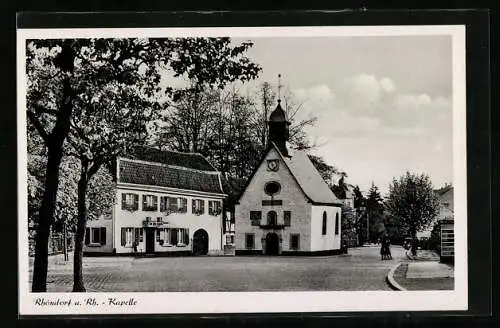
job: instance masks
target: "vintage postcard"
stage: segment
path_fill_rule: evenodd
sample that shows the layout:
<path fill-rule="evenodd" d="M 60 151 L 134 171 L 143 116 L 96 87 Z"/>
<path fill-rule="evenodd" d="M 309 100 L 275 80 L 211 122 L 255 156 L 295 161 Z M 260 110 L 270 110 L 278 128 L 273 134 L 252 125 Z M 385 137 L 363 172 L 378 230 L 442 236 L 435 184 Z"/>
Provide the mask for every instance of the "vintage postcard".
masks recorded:
<path fill-rule="evenodd" d="M 24 29 L 17 30 L 19 195 L 19 307 L 21 315 L 328 312 L 468 310 L 467 255 L 465 25 L 421 26 L 355 26 L 208 28 Z"/>

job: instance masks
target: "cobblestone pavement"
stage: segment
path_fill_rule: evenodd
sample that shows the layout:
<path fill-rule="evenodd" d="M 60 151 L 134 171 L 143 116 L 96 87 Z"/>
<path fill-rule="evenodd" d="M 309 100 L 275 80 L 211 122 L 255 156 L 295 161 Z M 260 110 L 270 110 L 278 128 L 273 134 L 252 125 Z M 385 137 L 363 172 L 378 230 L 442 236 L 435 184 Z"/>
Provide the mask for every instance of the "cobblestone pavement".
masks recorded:
<path fill-rule="evenodd" d="M 212 257 L 156 257 L 152 258 L 114 257 L 85 257 L 83 270 L 85 286 L 89 292 L 188 292 L 221 291 L 328 291 L 342 290 L 346 291 L 391 290 L 385 280 L 387 272 L 398 262 L 405 259 L 405 255 L 401 247 L 392 246 L 393 260 L 380 260 L 379 247 L 365 247 L 349 249 L 349 255 L 300 257 L 284 256 L 280 257 L 262 256 Z M 49 268 L 47 288 L 49 292 L 70 292 L 72 288 L 72 262 L 51 261 Z"/>

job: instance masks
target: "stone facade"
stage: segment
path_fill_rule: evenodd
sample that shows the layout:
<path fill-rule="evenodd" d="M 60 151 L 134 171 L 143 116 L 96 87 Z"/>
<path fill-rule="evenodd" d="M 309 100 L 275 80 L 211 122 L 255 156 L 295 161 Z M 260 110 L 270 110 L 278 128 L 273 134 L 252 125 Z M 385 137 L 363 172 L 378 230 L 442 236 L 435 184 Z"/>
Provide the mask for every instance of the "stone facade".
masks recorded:
<path fill-rule="evenodd" d="M 310 245 L 310 228 L 311 207 L 306 198 L 299 188 L 291 173 L 275 149 L 271 149 L 262 164 L 257 170 L 244 192 L 238 204 L 235 209 L 236 251 L 240 253 L 246 251 L 256 251 L 263 254 L 265 248 L 263 244 L 268 233 L 277 233 L 280 238 L 280 251 L 290 251 L 290 234 L 300 234 L 299 247 L 299 251 L 311 251 Z M 269 229 L 251 225 L 250 214 L 251 211 L 261 211 L 262 215 L 261 221 L 261 225 L 266 225 L 269 211 L 275 211 L 277 215 L 277 225 L 284 225 L 284 211 L 291 211 L 290 223 L 290 227 L 285 227 L 278 229 Z M 274 196 L 274 200 L 282 200 L 283 204 L 279 206 L 262 206 L 262 200 L 271 200 L 271 197 L 265 193 L 264 188 L 265 184 L 271 181 L 277 181 L 281 186 L 280 192 Z M 247 249 L 245 243 L 245 234 L 254 234 L 255 238 L 255 247 L 252 249 Z M 272 171 L 268 171 L 266 164 L 268 160 L 279 160 L 279 168 L 277 172 Z"/>
<path fill-rule="evenodd" d="M 277 234 L 279 241 L 279 247 L 278 254 L 285 254 L 289 255 L 298 254 L 332 253 L 339 252 L 341 244 L 340 204 L 330 204 L 316 205 L 305 195 L 297 181 L 276 148 L 271 148 L 256 171 L 241 197 L 235 210 L 236 224 L 236 254 L 267 254 L 268 248 L 266 244 L 269 240 L 268 234 Z M 278 182 L 281 187 L 280 191 L 271 197 L 265 191 L 265 185 L 270 182 Z M 261 212 L 260 224 L 252 224 L 251 211 Z M 268 170 L 267 163 L 274 160 L 278 162 L 278 171 Z M 277 223 L 273 226 L 268 220 L 271 211 L 276 213 Z M 249 247 L 247 238 L 254 238 L 253 247 Z M 289 226 L 285 221 L 285 211 L 289 212 Z M 326 218 L 326 226 L 324 231 L 323 222 L 324 213 Z M 269 204 L 275 202 L 274 205 L 262 205 L 266 202 Z"/>

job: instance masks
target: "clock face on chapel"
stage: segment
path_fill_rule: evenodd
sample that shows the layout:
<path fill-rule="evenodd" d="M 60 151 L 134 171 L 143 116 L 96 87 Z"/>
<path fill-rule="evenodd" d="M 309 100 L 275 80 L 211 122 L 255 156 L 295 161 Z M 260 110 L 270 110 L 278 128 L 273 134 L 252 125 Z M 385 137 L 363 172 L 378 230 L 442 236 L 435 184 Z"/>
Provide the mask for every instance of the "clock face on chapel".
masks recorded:
<path fill-rule="evenodd" d="M 278 160 L 268 160 L 267 162 L 267 166 L 269 171 L 278 171 L 279 164 L 278 166 Z"/>

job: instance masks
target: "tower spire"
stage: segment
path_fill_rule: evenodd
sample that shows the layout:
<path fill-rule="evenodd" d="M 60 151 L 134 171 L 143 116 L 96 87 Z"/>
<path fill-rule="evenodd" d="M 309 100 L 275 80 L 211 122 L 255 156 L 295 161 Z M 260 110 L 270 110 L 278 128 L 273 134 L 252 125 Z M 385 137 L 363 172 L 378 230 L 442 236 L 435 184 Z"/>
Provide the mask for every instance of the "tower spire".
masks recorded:
<path fill-rule="evenodd" d="M 282 88 L 281 81 L 281 74 L 278 74 L 278 102 L 281 102 L 281 86 Z"/>

